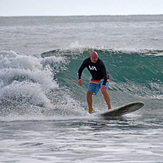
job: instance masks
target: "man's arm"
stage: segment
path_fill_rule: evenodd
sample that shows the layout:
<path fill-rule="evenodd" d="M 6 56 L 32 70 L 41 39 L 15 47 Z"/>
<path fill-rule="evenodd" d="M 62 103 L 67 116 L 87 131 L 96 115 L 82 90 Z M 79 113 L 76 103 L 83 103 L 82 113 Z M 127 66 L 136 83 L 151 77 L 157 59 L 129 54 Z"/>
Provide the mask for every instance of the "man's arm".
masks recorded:
<path fill-rule="evenodd" d="M 84 60 L 78 71 L 78 85 L 82 86 L 82 82 L 83 82 L 81 79 L 82 71 L 85 69 L 86 65 L 86 61 Z"/>
<path fill-rule="evenodd" d="M 104 80 L 103 85 L 106 85 L 108 75 L 107 72 L 106 68 L 102 60 L 102 72 L 104 76 Z"/>

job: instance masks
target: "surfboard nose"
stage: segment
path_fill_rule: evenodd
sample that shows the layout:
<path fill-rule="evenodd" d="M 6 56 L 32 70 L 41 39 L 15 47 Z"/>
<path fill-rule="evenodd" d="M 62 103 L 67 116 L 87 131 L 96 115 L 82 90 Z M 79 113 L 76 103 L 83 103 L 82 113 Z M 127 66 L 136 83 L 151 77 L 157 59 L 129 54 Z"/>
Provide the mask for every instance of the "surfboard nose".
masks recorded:
<path fill-rule="evenodd" d="M 142 102 L 134 102 L 129 104 L 128 104 L 115 109 L 112 109 L 106 112 L 101 114 L 102 116 L 107 117 L 113 117 L 122 116 L 122 115 L 130 113 L 135 111 L 139 109 L 144 106 L 144 103 Z"/>

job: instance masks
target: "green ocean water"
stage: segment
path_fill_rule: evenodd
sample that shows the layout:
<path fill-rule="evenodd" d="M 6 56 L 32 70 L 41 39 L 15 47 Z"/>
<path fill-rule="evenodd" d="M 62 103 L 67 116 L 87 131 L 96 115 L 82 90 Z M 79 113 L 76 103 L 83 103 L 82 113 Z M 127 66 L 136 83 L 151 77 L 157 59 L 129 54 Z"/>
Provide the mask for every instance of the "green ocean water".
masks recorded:
<path fill-rule="evenodd" d="M 162 73 L 163 67 L 162 63 L 163 59 L 162 56 L 157 56 L 158 52 L 146 51 L 148 52 L 129 52 L 127 53 L 122 51 L 96 50 L 99 54 L 99 58 L 103 60 L 109 73 L 110 77 L 109 87 L 108 90 L 111 96 L 112 102 L 114 106 L 127 103 L 131 101 L 138 100 L 147 100 L 147 99 L 151 100 L 162 101 L 163 86 L 162 81 L 163 83 L 163 77 Z M 60 72 L 56 74 L 56 78 L 60 83 L 61 86 L 66 85 L 71 91 L 74 97 L 81 102 L 83 102 L 85 97 L 86 92 L 88 83 L 91 78 L 89 72 L 85 69 L 82 76 L 84 81 L 83 87 L 82 88 L 77 85 L 77 79 L 76 75 L 79 67 L 84 59 L 90 55 L 90 51 L 85 51 L 79 55 L 72 55 L 66 54 L 69 61 L 65 71 Z M 95 107 L 100 108 L 100 106 L 105 107 L 104 102 L 101 98 L 101 96 L 97 96 L 95 104 Z M 123 98 L 126 97 L 126 99 Z M 83 97 L 84 94 L 84 99 Z"/>

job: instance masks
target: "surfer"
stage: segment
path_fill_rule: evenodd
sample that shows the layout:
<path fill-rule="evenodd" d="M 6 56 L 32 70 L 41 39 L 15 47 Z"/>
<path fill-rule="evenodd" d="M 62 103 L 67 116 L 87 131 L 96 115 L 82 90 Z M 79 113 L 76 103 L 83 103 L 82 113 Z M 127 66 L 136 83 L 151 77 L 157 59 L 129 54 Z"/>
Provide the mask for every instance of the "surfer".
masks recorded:
<path fill-rule="evenodd" d="M 107 91 L 108 86 L 109 82 L 109 75 L 104 64 L 102 60 L 98 58 L 98 53 L 94 51 L 90 54 L 90 57 L 86 58 L 83 62 L 78 71 L 78 85 L 82 86 L 82 84 L 83 80 L 81 79 L 82 71 L 87 67 L 92 76 L 92 78 L 89 83 L 87 91 L 87 101 L 89 109 L 89 111 L 90 115 L 93 111 L 92 104 L 93 100 L 92 99 L 92 95 L 96 95 L 98 92 L 100 88 L 108 107 L 108 109 L 111 109 L 110 97 Z"/>

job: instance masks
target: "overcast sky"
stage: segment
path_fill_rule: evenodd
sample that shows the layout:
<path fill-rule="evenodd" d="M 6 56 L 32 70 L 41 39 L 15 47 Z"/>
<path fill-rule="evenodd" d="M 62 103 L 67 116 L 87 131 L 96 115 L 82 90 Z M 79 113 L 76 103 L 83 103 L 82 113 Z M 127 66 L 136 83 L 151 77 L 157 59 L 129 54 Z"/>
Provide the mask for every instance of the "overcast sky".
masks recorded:
<path fill-rule="evenodd" d="M 0 0 L 0 16 L 45 16 L 53 16 L 72 15 L 117 15 L 150 14 L 163 14 L 163 0 Z"/>

